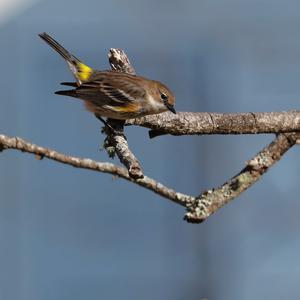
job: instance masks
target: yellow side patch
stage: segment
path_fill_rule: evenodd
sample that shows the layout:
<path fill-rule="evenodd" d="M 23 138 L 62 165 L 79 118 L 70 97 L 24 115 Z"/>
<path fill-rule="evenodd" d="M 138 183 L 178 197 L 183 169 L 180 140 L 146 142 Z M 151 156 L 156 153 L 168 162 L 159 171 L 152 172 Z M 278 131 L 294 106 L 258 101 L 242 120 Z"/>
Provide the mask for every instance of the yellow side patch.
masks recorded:
<path fill-rule="evenodd" d="M 77 72 L 77 77 L 83 82 L 88 81 L 93 72 L 93 69 L 86 65 L 82 63 L 78 63 L 76 66 Z"/>
<path fill-rule="evenodd" d="M 130 103 L 132 104 L 128 104 L 125 106 L 116 106 L 110 107 L 114 110 L 120 112 L 137 112 L 139 109 L 139 105 L 135 104 L 134 104 Z"/>

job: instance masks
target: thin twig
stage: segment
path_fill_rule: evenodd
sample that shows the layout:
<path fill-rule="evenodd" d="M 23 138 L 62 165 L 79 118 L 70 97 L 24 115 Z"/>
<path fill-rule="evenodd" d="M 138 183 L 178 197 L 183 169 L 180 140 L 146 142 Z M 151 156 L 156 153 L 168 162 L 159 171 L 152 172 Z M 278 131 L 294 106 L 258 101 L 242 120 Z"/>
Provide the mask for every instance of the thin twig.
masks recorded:
<path fill-rule="evenodd" d="M 46 158 L 75 167 L 106 173 L 112 174 L 137 184 L 158 194 L 174 202 L 183 206 L 195 199 L 193 197 L 174 191 L 173 189 L 169 188 L 149 177 L 145 176 L 141 179 L 134 179 L 129 176 L 127 171 L 125 168 L 117 166 L 111 163 L 103 162 L 99 162 L 86 158 L 81 158 L 68 155 L 61 153 L 49 148 L 42 147 L 26 141 L 18 137 L 11 137 L 4 135 L 0 135 L 0 147 L 1 151 L 8 149 L 14 149 L 36 155 L 39 159 Z"/>

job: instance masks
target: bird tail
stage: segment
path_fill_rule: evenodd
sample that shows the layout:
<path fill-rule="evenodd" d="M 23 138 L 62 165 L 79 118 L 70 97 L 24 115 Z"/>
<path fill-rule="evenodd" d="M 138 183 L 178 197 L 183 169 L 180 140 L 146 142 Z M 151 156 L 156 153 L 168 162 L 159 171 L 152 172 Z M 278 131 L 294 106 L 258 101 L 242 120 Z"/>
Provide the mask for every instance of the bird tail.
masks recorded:
<path fill-rule="evenodd" d="M 55 94 L 60 95 L 68 96 L 77 98 L 76 91 L 77 90 L 64 90 L 60 91 L 56 91 Z"/>
<path fill-rule="evenodd" d="M 79 85 L 83 82 L 85 82 L 89 80 L 93 72 L 93 69 L 81 62 L 80 60 L 70 53 L 61 45 L 45 32 L 38 35 L 57 52 L 66 60 L 68 64 L 71 71 L 76 79 L 76 80 Z"/>
<path fill-rule="evenodd" d="M 67 86 L 78 87 L 78 84 L 75 82 L 62 82 L 59 84 Z"/>

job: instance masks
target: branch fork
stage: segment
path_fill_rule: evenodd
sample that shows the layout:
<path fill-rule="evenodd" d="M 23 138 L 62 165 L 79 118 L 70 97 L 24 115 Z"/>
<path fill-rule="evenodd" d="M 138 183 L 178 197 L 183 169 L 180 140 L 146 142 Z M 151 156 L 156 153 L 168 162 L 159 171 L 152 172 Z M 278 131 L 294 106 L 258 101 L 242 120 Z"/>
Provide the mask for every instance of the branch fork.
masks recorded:
<path fill-rule="evenodd" d="M 182 112 L 177 114 L 165 113 L 124 121 L 108 119 L 103 131 L 106 135 L 105 147 L 109 154 L 116 154 L 125 168 L 106 162 L 99 162 L 86 158 L 80 158 L 58 152 L 54 150 L 36 145 L 17 137 L 11 137 L 4 135 L 0 135 L 0 152 L 10 149 L 14 149 L 32 154 L 38 159 L 47 158 L 76 167 L 111 174 L 122 178 L 152 191 L 169 200 L 186 208 L 185 220 L 191 223 L 201 223 L 223 206 L 233 200 L 259 180 L 262 176 L 266 172 L 293 146 L 300 143 L 300 111 L 291 111 L 289 112 L 252 113 L 229 114 L 217 113 L 202 113 Z M 277 135 L 273 141 L 250 160 L 246 162 L 246 166 L 236 175 L 219 187 L 205 191 L 198 196 L 187 195 L 176 191 L 144 175 L 140 163 L 130 149 L 124 131 L 124 126 L 131 125 L 143 126 L 150 129 L 149 135 L 152 138 L 166 134 L 177 135 L 229 134 L 247 134 L 272 133 Z M 124 51 L 119 49 L 110 49 L 109 56 L 110 65 L 113 70 L 135 74 L 135 71 Z"/>

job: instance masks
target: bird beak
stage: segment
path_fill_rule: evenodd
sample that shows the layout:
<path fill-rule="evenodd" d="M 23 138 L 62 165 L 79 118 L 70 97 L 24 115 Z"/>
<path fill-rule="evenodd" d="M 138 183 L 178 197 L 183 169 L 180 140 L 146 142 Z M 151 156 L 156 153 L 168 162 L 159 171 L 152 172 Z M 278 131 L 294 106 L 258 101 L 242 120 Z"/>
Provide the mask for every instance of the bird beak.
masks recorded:
<path fill-rule="evenodd" d="M 165 104 L 168 110 L 175 114 L 176 114 L 176 109 L 175 111 L 174 106 L 168 103 Z"/>

